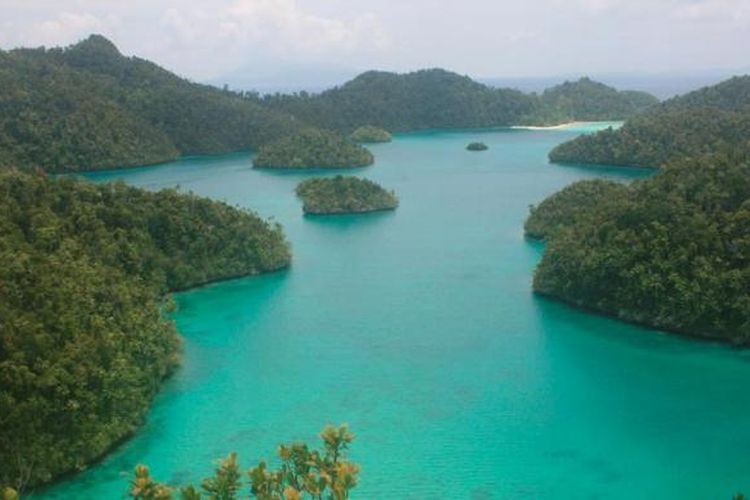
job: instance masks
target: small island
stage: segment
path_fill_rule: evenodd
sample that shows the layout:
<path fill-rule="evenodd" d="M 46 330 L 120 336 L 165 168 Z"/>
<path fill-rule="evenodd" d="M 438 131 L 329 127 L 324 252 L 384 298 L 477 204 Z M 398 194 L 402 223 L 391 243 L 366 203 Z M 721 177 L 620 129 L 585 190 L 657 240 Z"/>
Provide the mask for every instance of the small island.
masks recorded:
<path fill-rule="evenodd" d="M 374 161 L 374 157 L 370 151 L 338 134 L 330 131 L 315 129 L 307 129 L 297 134 L 286 137 L 275 142 L 262 146 L 253 161 L 253 167 L 260 168 L 296 169 L 313 168 L 337 168 L 360 167 L 371 165 Z"/>
<path fill-rule="evenodd" d="M 476 152 L 488 150 L 489 149 L 487 145 L 485 143 L 481 142 L 472 142 L 465 148 L 469 151 L 473 151 Z"/>
<path fill-rule="evenodd" d="M 305 214 L 320 215 L 362 213 L 396 209 L 399 202 L 394 192 L 388 191 L 373 181 L 352 177 L 344 177 L 339 175 L 333 178 L 319 179 L 310 179 L 299 184 L 296 189 L 296 194 L 303 200 L 303 210 Z"/>
<path fill-rule="evenodd" d="M 384 129 L 373 126 L 363 126 L 358 128 L 352 133 L 350 137 L 354 142 L 363 143 L 387 143 L 392 141 L 392 137 L 391 133 Z"/>

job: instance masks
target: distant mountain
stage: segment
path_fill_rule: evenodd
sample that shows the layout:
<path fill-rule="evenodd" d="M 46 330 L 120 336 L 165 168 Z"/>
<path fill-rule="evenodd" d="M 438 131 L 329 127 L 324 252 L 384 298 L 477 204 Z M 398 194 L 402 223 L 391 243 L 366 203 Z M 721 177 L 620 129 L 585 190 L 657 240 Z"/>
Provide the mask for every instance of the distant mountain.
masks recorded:
<path fill-rule="evenodd" d="M 558 162 L 587 163 L 657 167 L 679 158 L 697 156 L 710 151 L 731 151 L 750 152 L 750 75 L 735 78 L 669 100 L 630 120 L 619 130 L 606 130 L 593 135 L 583 136 L 558 146 L 550 154 L 550 160 Z"/>
<path fill-rule="evenodd" d="M 366 72 L 341 86 L 317 94 L 275 95 L 266 97 L 262 102 L 275 110 L 287 112 L 311 124 L 348 132 L 362 125 L 372 125 L 395 131 L 436 128 L 458 128 L 491 127 L 524 124 L 547 124 L 578 120 L 605 120 L 624 119 L 658 102 L 653 96 L 639 92 L 621 92 L 586 78 L 551 88 L 540 95 L 523 93 L 517 90 L 491 87 L 455 73 L 440 69 L 429 69 L 403 74 L 375 71 Z"/>
<path fill-rule="evenodd" d="M 272 111 L 238 95 L 182 79 L 152 63 L 135 57 L 124 57 L 107 38 L 93 35 L 87 39 L 66 49 L 18 49 L 0 54 L 0 165 L 39 167 L 52 172 L 61 172 L 123 167 L 164 161 L 188 154 L 212 154 L 248 149 L 296 130 L 298 125 L 292 117 Z"/>
<path fill-rule="evenodd" d="M 102 36 L 94 35 L 68 48 L 0 50 L 0 166 L 37 167 L 50 172 L 70 172 L 124 167 L 168 161 L 182 155 L 217 154 L 255 148 L 313 126 L 348 134 L 360 126 L 371 125 L 394 131 L 440 128 L 497 127 L 522 124 L 553 124 L 575 120 L 609 120 L 626 118 L 654 104 L 656 99 L 643 93 L 619 91 L 588 79 L 564 83 L 539 94 L 526 94 L 517 90 L 493 88 L 447 70 L 431 69 L 402 74 L 369 70 L 340 86 L 320 93 L 276 94 L 261 97 L 258 93 L 232 92 L 188 81 L 146 60 L 123 56 L 114 44 Z"/>
<path fill-rule="evenodd" d="M 542 92 L 539 97 L 540 102 L 538 114 L 532 120 L 550 123 L 558 123 L 564 121 L 604 121 L 622 119 L 632 116 L 659 103 L 658 99 L 648 93 L 636 91 L 619 91 L 614 88 L 585 77 L 575 81 L 567 81 L 562 84 L 549 88 Z"/>

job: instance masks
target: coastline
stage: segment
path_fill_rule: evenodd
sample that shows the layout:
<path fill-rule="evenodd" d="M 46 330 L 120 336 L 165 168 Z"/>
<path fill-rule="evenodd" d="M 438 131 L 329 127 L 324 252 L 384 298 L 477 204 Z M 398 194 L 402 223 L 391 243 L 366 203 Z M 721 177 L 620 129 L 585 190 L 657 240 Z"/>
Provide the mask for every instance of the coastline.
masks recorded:
<path fill-rule="evenodd" d="M 526 125 L 519 125 L 511 126 L 508 128 L 519 130 L 539 130 L 543 131 L 548 130 L 564 130 L 582 127 L 590 127 L 605 124 L 609 124 L 613 127 L 619 127 L 624 122 L 615 120 L 613 121 L 605 120 L 607 121 L 575 121 L 567 122 L 555 125 L 544 126 Z"/>

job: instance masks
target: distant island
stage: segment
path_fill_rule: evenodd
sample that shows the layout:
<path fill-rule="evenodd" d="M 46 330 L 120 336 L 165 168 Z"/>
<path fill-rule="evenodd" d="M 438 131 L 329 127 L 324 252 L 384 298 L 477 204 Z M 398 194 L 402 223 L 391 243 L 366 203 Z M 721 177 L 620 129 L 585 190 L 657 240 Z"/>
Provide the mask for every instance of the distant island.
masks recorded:
<path fill-rule="evenodd" d="M 485 143 L 481 142 L 473 142 L 469 144 L 468 144 L 466 148 L 468 151 L 477 152 L 484 151 L 489 149 L 487 145 Z"/>
<path fill-rule="evenodd" d="M 398 199 L 392 191 L 388 191 L 373 181 L 352 177 L 337 176 L 333 178 L 311 179 L 298 184 L 296 192 L 303 202 L 303 211 L 307 214 L 321 215 L 359 213 L 397 209 Z"/>
<path fill-rule="evenodd" d="M 67 48 L 0 50 L 0 62 L 4 71 L 5 112 L 0 115 L 0 166 L 41 169 L 52 173 L 77 172 L 138 166 L 169 161 L 188 155 L 221 154 L 256 149 L 307 128 L 329 129 L 346 136 L 364 134 L 363 139 L 384 140 L 384 134 L 371 135 L 370 127 L 396 132 L 432 129 L 497 127 L 520 125 L 553 125 L 579 120 L 624 120 L 656 105 L 657 99 L 645 93 L 620 91 L 586 78 L 552 87 L 540 94 L 528 94 L 512 89 L 491 87 L 444 69 L 430 69 L 401 74 L 370 70 L 343 84 L 318 94 L 275 94 L 262 96 L 253 92 L 236 92 L 190 82 L 145 59 L 124 56 L 113 43 L 101 35 L 94 35 Z"/>
<path fill-rule="evenodd" d="M 750 152 L 750 104 L 743 96 L 750 95 L 750 75 L 730 79 L 714 86 L 704 88 L 670 100 L 626 121 L 623 127 L 617 130 L 609 129 L 590 135 L 584 135 L 559 145 L 550 152 L 549 157 L 552 162 L 600 164 L 627 166 L 658 167 L 680 158 L 697 156 L 710 152 L 737 150 Z"/>
<path fill-rule="evenodd" d="M 386 130 L 378 127 L 370 126 L 363 126 L 358 128 L 352 133 L 350 137 L 353 141 L 361 143 L 386 143 L 392 141 L 392 135 Z"/>
<path fill-rule="evenodd" d="M 337 133 L 319 129 L 308 129 L 296 134 L 292 135 L 261 147 L 253 161 L 253 167 L 258 168 L 298 169 L 307 168 L 338 168 L 361 167 L 371 165 L 374 161 L 374 157 L 370 151 L 358 144 L 354 143 Z"/>

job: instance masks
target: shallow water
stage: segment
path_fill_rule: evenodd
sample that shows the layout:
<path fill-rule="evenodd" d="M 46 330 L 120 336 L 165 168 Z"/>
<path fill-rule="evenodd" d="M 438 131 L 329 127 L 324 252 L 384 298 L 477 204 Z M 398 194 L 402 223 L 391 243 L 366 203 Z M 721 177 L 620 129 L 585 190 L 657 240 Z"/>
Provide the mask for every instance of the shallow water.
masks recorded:
<path fill-rule="evenodd" d="M 176 320 L 186 340 L 184 365 L 159 394 L 143 430 L 94 468 L 38 496 L 42 498 L 121 498 L 134 464 L 147 462 L 158 479 L 177 482 L 197 481 L 211 471 L 213 460 L 235 450 L 246 468 L 261 458 L 272 456 L 278 443 L 296 439 L 316 442 L 316 433 L 327 423 L 348 422 L 357 435 L 352 457 L 362 465 L 362 478 L 354 498 L 622 498 L 728 498 L 741 487 L 750 492 L 750 424 L 744 415 L 750 410 L 750 353 L 643 329 L 587 314 L 532 295 L 530 277 L 543 248 L 523 239 L 522 226 L 529 205 L 575 180 L 600 176 L 627 180 L 648 174 L 640 170 L 564 167 L 547 164 L 546 154 L 556 143 L 574 136 L 578 130 L 549 131 L 431 132 L 399 136 L 393 143 L 373 147 L 377 164 L 354 172 L 396 190 L 402 204 L 396 212 L 328 218 L 305 218 L 293 193 L 296 183 L 317 173 L 277 173 L 251 170 L 249 154 L 185 160 L 162 166 L 90 175 L 95 180 L 119 179 L 152 189 L 174 186 L 247 207 L 283 223 L 294 250 L 294 266 L 287 272 L 224 283 L 181 294 Z M 491 146 L 485 153 L 466 153 L 465 144 L 478 139 Z"/>

